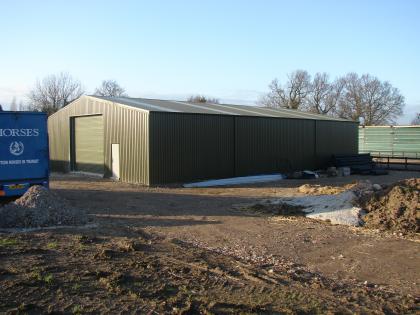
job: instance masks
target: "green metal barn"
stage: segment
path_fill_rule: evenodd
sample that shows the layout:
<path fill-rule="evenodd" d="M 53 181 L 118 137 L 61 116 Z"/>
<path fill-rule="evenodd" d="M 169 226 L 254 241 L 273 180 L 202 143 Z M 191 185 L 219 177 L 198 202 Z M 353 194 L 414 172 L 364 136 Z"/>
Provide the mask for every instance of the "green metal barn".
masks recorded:
<path fill-rule="evenodd" d="M 50 154 L 52 170 L 62 172 L 84 172 L 100 174 L 105 177 L 114 177 L 125 182 L 151 185 L 219 178 L 223 178 L 326 167 L 332 154 L 356 154 L 358 150 L 358 123 L 326 116 L 284 109 L 274 109 L 251 106 L 219 104 L 200 104 L 184 102 L 121 97 L 117 98 L 90 96 L 83 96 L 49 117 L 48 123 L 50 142 Z"/>

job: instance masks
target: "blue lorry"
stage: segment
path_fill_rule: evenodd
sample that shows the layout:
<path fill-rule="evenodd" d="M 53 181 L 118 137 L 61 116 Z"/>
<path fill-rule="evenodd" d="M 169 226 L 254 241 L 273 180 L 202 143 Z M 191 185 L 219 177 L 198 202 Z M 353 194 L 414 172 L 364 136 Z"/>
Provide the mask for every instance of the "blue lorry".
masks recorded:
<path fill-rule="evenodd" d="M 45 113 L 33 112 L 22 112 L 0 111 L 0 197 L 5 196 L 16 196 L 23 195 L 30 186 L 37 185 L 42 185 L 48 188 L 49 182 L 49 153 L 47 123 L 47 117 Z"/>

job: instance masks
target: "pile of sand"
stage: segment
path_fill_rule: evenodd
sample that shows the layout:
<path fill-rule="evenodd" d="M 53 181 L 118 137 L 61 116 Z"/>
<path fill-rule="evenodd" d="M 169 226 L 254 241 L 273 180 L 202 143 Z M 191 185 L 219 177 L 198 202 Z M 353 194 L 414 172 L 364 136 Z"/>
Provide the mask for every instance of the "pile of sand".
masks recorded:
<path fill-rule="evenodd" d="M 362 206 L 368 213 L 363 219 L 366 227 L 405 233 L 420 232 L 420 177 L 411 179 L 400 181 L 392 185 L 385 190 L 372 193 L 370 198 L 365 198 L 361 200 Z"/>
<path fill-rule="evenodd" d="M 301 193 L 312 195 L 332 195 L 341 193 L 347 190 L 356 184 L 347 185 L 343 187 L 331 186 L 325 186 L 317 185 L 305 184 L 298 187 L 298 191 Z"/>
<path fill-rule="evenodd" d="M 88 218 L 85 211 L 72 207 L 67 201 L 51 191 L 41 186 L 32 186 L 22 197 L 0 208 L 0 228 L 32 228 L 52 226 L 59 226 L 64 225 L 66 226 L 81 225 L 88 223 Z"/>

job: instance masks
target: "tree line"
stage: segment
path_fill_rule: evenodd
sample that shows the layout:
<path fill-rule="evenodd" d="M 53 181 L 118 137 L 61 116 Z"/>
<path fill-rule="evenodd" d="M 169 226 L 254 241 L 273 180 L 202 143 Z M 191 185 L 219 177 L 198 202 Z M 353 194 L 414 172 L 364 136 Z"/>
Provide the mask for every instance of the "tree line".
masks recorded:
<path fill-rule="evenodd" d="M 269 85 L 269 92 L 258 101 L 259 105 L 274 108 L 282 108 L 305 111 L 358 121 L 365 125 L 376 125 L 393 124 L 403 111 L 405 101 L 399 90 L 386 81 L 381 81 L 377 77 L 367 74 L 359 75 L 355 73 L 350 73 L 332 80 L 327 73 L 316 73 L 313 77 L 306 70 L 297 70 L 289 74 L 286 81 L 282 84 L 275 78 Z M 10 104 L 10 110 L 31 110 L 47 112 L 48 116 L 64 107 L 84 94 L 85 90 L 81 82 L 67 73 L 64 72 L 47 76 L 41 80 L 37 80 L 27 96 L 29 101 L 26 105 L 21 101 L 17 103 L 15 97 Z M 125 89 L 114 80 L 103 80 L 101 84 L 96 88 L 94 94 L 99 96 L 114 97 L 127 97 Z M 186 101 L 196 103 L 220 104 L 220 99 L 197 94 L 190 96 Z M 420 113 L 416 113 L 416 117 L 412 120 L 412 124 L 420 124 Z"/>
<path fill-rule="evenodd" d="M 365 125 L 376 125 L 393 124 L 398 117 L 402 115 L 405 102 L 404 98 L 398 89 L 392 86 L 389 82 L 380 80 L 376 77 L 369 74 L 359 75 L 355 73 L 350 73 L 332 80 L 327 73 L 317 73 L 312 77 L 306 70 L 297 70 L 287 75 L 287 80 L 282 85 L 276 78 L 269 84 L 269 92 L 260 99 L 259 103 L 264 106 L 275 108 L 283 108 L 306 111 L 314 113 L 323 114 L 358 121 Z"/>
<path fill-rule="evenodd" d="M 27 96 L 29 102 L 25 105 L 21 100 L 18 105 L 15 96 L 10 104 L 10 111 L 20 111 L 29 110 L 46 112 L 49 116 L 69 104 L 81 96 L 85 94 L 85 89 L 80 81 L 76 79 L 66 72 L 49 75 L 41 80 L 37 80 Z M 128 97 L 124 88 L 115 80 L 103 80 L 101 84 L 95 90 L 94 95 L 108 97 Z M 187 100 L 188 102 L 218 104 L 220 99 L 207 97 L 199 94 L 190 96 Z M 3 109 L 0 104 L 0 111 Z"/>
<path fill-rule="evenodd" d="M 42 80 L 37 80 L 34 87 L 31 90 L 28 95 L 29 103 L 29 109 L 39 111 L 45 112 L 50 115 L 72 102 L 84 94 L 85 94 L 85 90 L 80 81 L 72 77 L 70 74 L 62 72 L 63 73 L 49 75 Z M 99 87 L 96 88 L 94 94 L 99 96 L 116 97 L 126 96 L 125 91 L 115 80 L 104 80 Z"/>
<path fill-rule="evenodd" d="M 61 73 L 49 75 L 41 80 L 37 80 L 32 88 L 26 96 L 28 100 L 26 104 L 21 100 L 18 105 L 15 96 L 11 102 L 9 108 L 12 111 L 38 111 L 45 112 L 50 115 L 69 104 L 81 96 L 85 94 L 85 89 L 79 80 L 76 79 L 66 72 L 61 72 Z M 128 96 L 125 93 L 125 89 L 118 84 L 115 80 L 103 80 L 101 84 L 96 88 L 94 94 L 99 96 L 116 97 Z M 0 106 L 0 110 L 2 110 L 1 104 Z"/>

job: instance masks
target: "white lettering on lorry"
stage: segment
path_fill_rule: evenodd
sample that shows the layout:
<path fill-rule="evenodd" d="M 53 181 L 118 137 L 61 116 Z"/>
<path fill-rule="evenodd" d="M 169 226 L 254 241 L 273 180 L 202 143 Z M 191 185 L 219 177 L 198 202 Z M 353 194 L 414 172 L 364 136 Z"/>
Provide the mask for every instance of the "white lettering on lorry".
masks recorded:
<path fill-rule="evenodd" d="M 0 137 L 35 137 L 39 136 L 39 129 L 0 129 Z"/>

